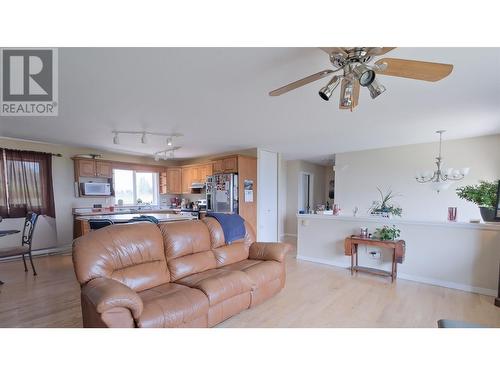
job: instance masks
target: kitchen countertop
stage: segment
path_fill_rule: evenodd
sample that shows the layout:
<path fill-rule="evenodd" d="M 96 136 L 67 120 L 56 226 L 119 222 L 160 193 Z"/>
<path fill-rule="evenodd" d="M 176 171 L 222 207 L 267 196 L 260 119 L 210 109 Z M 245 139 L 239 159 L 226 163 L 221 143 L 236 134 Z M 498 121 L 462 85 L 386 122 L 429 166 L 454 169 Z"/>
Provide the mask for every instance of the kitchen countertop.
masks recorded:
<path fill-rule="evenodd" d="M 101 215 L 86 215 L 78 216 L 74 219 L 85 221 L 92 219 L 108 219 L 116 223 L 123 223 L 127 222 L 131 219 L 144 215 L 152 216 L 156 218 L 161 222 L 180 221 L 192 220 L 197 218 L 190 216 L 186 216 L 175 214 L 168 214 L 162 213 L 151 214 L 151 212 L 140 212 L 142 213 L 126 214 L 119 214 L 111 215 L 113 214 Z"/>
<path fill-rule="evenodd" d="M 103 211 L 93 212 L 91 208 L 87 209 L 76 209 L 80 211 L 73 211 L 73 215 L 77 218 L 81 216 L 106 216 L 111 215 L 134 214 L 143 214 L 147 215 L 153 213 L 177 213 L 182 210 L 179 208 L 169 208 L 147 209 L 139 209 L 141 210 L 130 208 L 117 208 L 116 207 L 114 211 L 110 211 L 104 208 Z"/>

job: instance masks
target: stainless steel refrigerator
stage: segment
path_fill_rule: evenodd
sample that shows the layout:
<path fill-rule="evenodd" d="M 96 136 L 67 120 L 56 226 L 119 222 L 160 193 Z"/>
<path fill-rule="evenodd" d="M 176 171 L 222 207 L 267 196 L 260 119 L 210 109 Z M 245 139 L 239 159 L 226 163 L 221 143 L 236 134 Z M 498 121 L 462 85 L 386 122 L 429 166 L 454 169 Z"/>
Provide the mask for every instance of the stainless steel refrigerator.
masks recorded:
<path fill-rule="evenodd" d="M 207 178 L 206 194 L 207 204 L 207 212 L 226 213 L 238 213 L 238 175 L 231 173 L 229 174 L 216 174 Z"/>

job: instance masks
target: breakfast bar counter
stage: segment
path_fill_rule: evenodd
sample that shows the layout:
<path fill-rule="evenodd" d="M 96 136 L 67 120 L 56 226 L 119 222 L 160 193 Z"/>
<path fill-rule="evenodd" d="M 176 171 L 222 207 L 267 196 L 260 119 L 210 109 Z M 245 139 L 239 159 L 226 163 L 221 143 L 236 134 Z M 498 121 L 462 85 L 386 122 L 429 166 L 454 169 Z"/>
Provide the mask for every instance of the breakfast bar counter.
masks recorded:
<path fill-rule="evenodd" d="M 337 216 L 321 214 L 297 214 L 297 259 L 326 264 L 345 268 L 347 273 L 350 266 L 350 258 L 344 254 L 344 239 L 352 235 L 360 235 L 360 227 L 367 227 L 370 234 L 385 225 L 390 226 L 395 225 L 401 232 L 400 236 L 406 243 L 405 263 L 399 267 L 398 278 L 474 292 L 487 295 L 496 296 L 497 290 L 500 255 L 500 223 L 432 222 L 372 217 L 356 217 L 344 215 Z M 361 266 L 391 270 L 391 256 L 390 252 L 363 245 L 359 249 L 359 261 Z M 372 256 L 375 251 L 377 256 Z"/>

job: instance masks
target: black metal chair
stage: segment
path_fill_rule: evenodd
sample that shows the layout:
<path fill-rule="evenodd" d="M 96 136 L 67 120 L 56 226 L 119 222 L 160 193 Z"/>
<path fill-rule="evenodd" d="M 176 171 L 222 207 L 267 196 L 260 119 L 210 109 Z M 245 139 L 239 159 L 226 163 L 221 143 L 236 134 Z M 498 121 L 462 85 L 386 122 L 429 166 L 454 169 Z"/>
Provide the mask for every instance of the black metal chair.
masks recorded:
<path fill-rule="evenodd" d="M 109 219 L 89 219 L 88 221 L 90 229 L 93 230 L 102 229 L 100 228 L 115 224 Z"/>
<path fill-rule="evenodd" d="M 0 259 L 9 257 L 18 256 L 22 256 L 25 272 L 28 272 L 27 266 L 26 264 L 25 255 L 28 255 L 29 257 L 33 272 L 36 277 L 37 274 L 33 263 L 32 254 L 32 239 L 34 231 L 39 215 L 35 213 L 31 212 L 26 216 L 22 233 L 22 237 L 21 246 L 3 249 L 0 249 Z"/>

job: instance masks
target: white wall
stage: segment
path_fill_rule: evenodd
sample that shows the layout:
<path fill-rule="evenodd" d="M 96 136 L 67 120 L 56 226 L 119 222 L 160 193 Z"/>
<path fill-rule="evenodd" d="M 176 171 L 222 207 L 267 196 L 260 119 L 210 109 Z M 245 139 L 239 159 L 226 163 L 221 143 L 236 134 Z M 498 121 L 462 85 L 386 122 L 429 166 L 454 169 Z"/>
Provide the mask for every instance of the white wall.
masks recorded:
<path fill-rule="evenodd" d="M 395 199 L 403 209 L 403 217 L 407 219 L 442 221 L 447 219 L 447 206 L 458 206 L 458 221 L 468 221 L 473 218 L 480 218 L 479 210 L 476 205 L 460 199 L 456 196 L 455 189 L 460 186 L 477 183 L 480 179 L 495 180 L 500 178 L 500 135 L 443 141 L 443 151 L 444 163 L 450 167 L 471 167 L 470 173 L 465 179 L 453 184 L 449 189 L 438 194 L 430 189 L 429 184 L 420 184 L 415 181 L 414 174 L 422 170 L 435 170 L 434 158 L 438 152 L 438 143 L 432 143 L 336 154 L 336 173 L 335 202 L 341 205 L 343 215 L 352 215 L 352 208 L 359 206 L 359 215 L 365 215 L 373 201 L 379 198 L 376 188 L 378 186 L 384 190 L 391 187 L 393 191 L 403 194 Z"/>
<path fill-rule="evenodd" d="M 326 167 L 324 166 L 300 160 L 286 161 L 286 185 L 280 190 L 280 194 L 286 194 L 286 213 L 284 226 L 285 234 L 290 235 L 295 235 L 297 232 L 297 222 L 296 215 L 298 211 L 298 196 L 299 176 L 301 172 L 310 173 L 314 175 L 314 180 L 313 187 L 314 191 L 313 196 L 313 210 L 317 204 L 321 204 L 326 202 L 325 183 L 325 175 Z M 281 193 L 285 188 L 286 192 Z"/>

